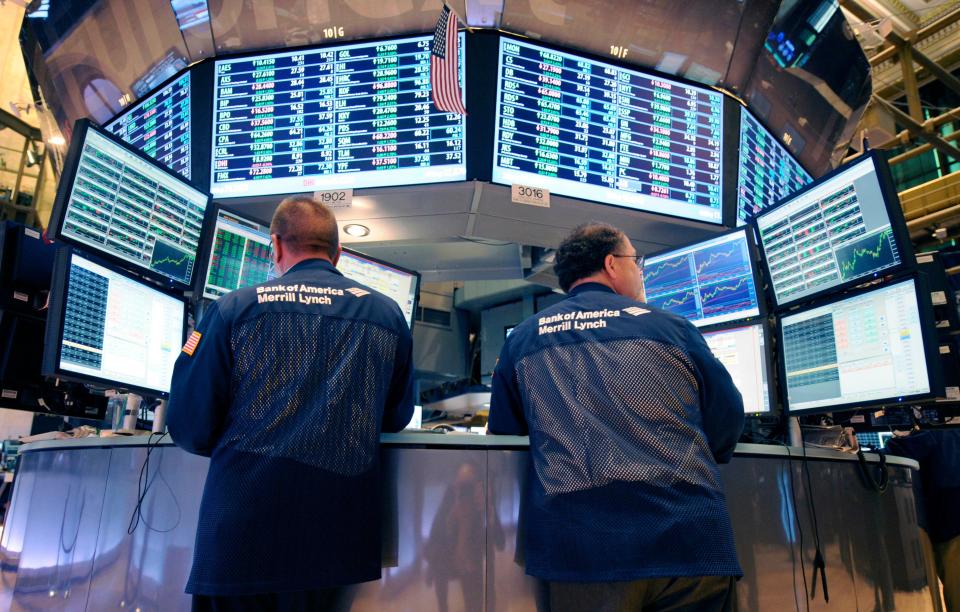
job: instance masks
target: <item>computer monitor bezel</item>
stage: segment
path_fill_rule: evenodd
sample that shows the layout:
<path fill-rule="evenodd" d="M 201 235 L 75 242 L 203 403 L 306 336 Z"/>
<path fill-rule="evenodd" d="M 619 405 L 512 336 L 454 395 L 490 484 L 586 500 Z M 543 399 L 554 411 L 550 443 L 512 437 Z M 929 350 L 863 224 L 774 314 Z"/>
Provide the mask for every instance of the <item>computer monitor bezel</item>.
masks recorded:
<path fill-rule="evenodd" d="M 216 239 L 216 228 L 221 212 L 239 217 L 245 220 L 267 228 L 269 237 L 269 223 L 265 223 L 260 219 L 247 213 L 237 211 L 235 207 L 214 201 L 210 206 L 211 222 L 201 241 L 198 257 L 202 257 L 202 270 L 197 274 L 193 288 L 194 301 L 206 300 L 207 302 L 216 301 L 204 295 L 210 266 L 210 261 Z"/>
<path fill-rule="evenodd" d="M 783 199 L 794 197 L 798 193 L 818 180 L 800 161 L 783 141 L 774 134 L 760 117 L 748 107 L 737 103 L 738 112 L 736 125 L 737 143 L 737 150 L 734 162 L 736 166 L 734 174 L 736 185 L 734 189 L 734 208 L 732 221 L 733 227 L 743 227 L 750 226 L 753 218 L 759 213 L 752 215 L 741 224 L 739 216 L 740 204 L 740 175 L 743 145 L 742 138 L 742 128 L 745 114 L 752 119 L 765 130 L 768 134 L 806 174 L 810 179 L 808 183 L 792 194 Z M 778 200 L 771 203 L 768 207 L 759 212 L 773 208 L 782 200 Z"/>
<path fill-rule="evenodd" d="M 779 399 L 786 416 L 799 416 L 856 410 L 870 407 L 896 405 L 902 402 L 931 400 L 943 395 L 943 384 L 940 369 L 937 340 L 932 306 L 930 301 L 929 290 L 922 276 L 917 274 L 897 276 L 886 282 L 876 283 L 866 288 L 829 296 L 779 314 L 777 320 L 777 369 L 782 393 Z M 814 309 L 859 297 L 909 281 L 914 281 L 914 293 L 917 300 L 925 362 L 930 390 L 928 392 L 904 396 L 887 396 L 864 401 L 858 401 L 804 409 L 791 410 L 788 395 L 783 332 L 782 317 L 806 312 Z"/>
<path fill-rule="evenodd" d="M 769 322 L 766 317 L 754 317 L 745 319 L 707 326 L 698 329 L 706 340 L 705 335 L 712 332 L 720 332 L 749 327 L 759 326 L 763 334 L 764 344 L 763 357 L 767 380 L 767 397 L 769 404 L 769 411 L 749 411 L 745 409 L 744 414 L 749 417 L 770 416 L 777 412 L 778 408 L 776 388 L 776 375 L 777 371 L 772 342 L 774 336 L 770 328 Z"/>
<path fill-rule="evenodd" d="M 403 267 L 393 263 L 369 255 L 350 247 L 341 245 L 341 250 L 353 256 L 371 261 L 371 262 L 414 276 L 415 280 L 414 289 L 414 300 L 412 305 L 411 316 L 409 323 L 411 331 L 417 318 L 417 310 L 419 306 L 419 301 L 422 278 L 421 274 L 417 271 Z"/>
<path fill-rule="evenodd" d="M 104 259 L 76 248 L 66 246 L 59 249 L 55 261 L 45 332 L 41 373 L 43 376 L 94 385 L 109 389 L 122 389 L 151 397 L 164 398 L 169 397 L 169 392 L 62 369 L 60 365 L 60 349 L 62 345 L 65 321 L 65 298 L 70 276 L 70 267 L 73 256 L 77 255 L 96 264 L 107 268 L 112 272 L 180 302 L 183 309 L 183 328 L 181 334 L 181 345 L 185 342 L 187 333 L 188 301 L 177 292 L 166 290 L 114 266 Z"/>
<path fill-rule="evenodd" d="M 727 142 L 729 138 L 726 128 L 727 108 L 734 103 L 730 96 L 712 87 L 676 74 L 661 72 L 651 67 L 643 67 L 614 58 L 579 49 L 561 46 L 543 40 L 528 38 L 505 32 L 498 32 L 496 44 L 492 47 L 492 57 L 482 59 L 488 62 L 493 73 L 492 92 L 486 98 L 493 98 L 489 106 L 489 117 L 480 119 L 490 128 L 489 149 L 475 152 L 487 157 L 485 171 L 481 178 L 493 185 L 512 187 L 510 184 L 492 179 L 497 165 L 498 151 L 497 143 L 498 123 L 497 107 L 499 100 L 500 75 L 499 71 L 500 51 L 504 42 L 519 42 L 549 51 L 563 53 L 589 62 L 602 64 L 629 71 L 654 79 L 661 79 L 680 86 L 693 88 L 703 92 L 719 95 L 721 100 L 720 121 L 720 143 L 718 165 L 720 206 L 718 210 L 720 215 L 718 220 L 708 220 L 694 216 L 641 208 L 552 191 L 551 196 L 561 197 L 573 201 L 609 207 L 662 219 L 671 219 L 721 229 L 728 227 L 728 212 L 723 195 L 728 188 L 725 172 Z M 534 173 L 526 172 L 532 179 L 526 186 L 539 187 Z M 676 199 L 666 201 L 676 203 Z"/>
<path fill-rule="evenodd" d="M 753 231 L 747 226 L 742 226 L 735 228 L 728 228 L 724 231 L 713 234 L 706 238 L 677 247 L 672 247 L 644 255 L 644 269 L 648 263 L 650 259 L 674 252 L 690 248 L 695 245 L 725 237 L 740 232 L 744 233 L 746 239 L 758 308 L 758 314 L 740 317 L 726 321 L 702 323 L 698 324 L 692 320 L 687 319 L 699 329 L 706 330 L 726 325 L 730 323 L 742 323 L 767 317 L 768 311 L 760 271 L 757 261 L 759 253 Z M 644 287 L 646 292 L 646 280 L 642 270 L 641 275 L 644 279 Z"/>
<path fill-rule="evenodd" d="M 66 235 L 62 232 L 64 221 L 80 162 L 83 145 L 90 129 L 174 180 L 187 186 L 206 198 L 202 227 L 195 257 L 193 274 L 195 279 L 204 235 L 210 232 L 212 199 L 209 193 L 199 189 L 191 182 L 167 168 L 141 151 L 87 119 L 80 119 L 74 125 L 70 146 L 66 156 L 47 230 L 48 237 L 90 252 L 133 274 L 158 281 L 166 287 L 181 291 L 191 290 L 193 279 L 188 283 L 175 280 L 163 274 L 131 262 L 119 256 Z"/>
<path fill-rule="evenodd" d="M 745 227 L 753 228 L 760 254 L 765 278 L 772 279 L 770 267 L 759 229 L 759 219 L 779 209 L 861 163 L 873 163 L 894 239 L 901 259 L 900 263 L 869 275 L 841 282 L 835 285 L 817 290 L 813 293 L 781 303 L 777 298 L 772 280 L 768 283 L 769 299 L 774 311 L 779 311 L 808 303 L 819 299 L 878 279 L 912 271 L 917 268 L 912 245 L 899 199 L 885 155 L 881 152 L 875 150 L 867 153 L 852 162 L 843 165 L 807 185 L 803 188 L 752 217 Z"/>

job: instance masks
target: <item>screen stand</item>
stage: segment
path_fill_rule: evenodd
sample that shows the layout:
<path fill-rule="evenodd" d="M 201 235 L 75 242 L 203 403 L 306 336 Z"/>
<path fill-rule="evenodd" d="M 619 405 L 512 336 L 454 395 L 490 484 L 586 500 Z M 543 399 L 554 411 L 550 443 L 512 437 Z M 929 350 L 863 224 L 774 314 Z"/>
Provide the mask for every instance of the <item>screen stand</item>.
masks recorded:
<path fill-rule="evenodd" d="M 121 429 L 121 433 L 134 433 L 137 427 L 137 420 L 140 408 L 143 398 L 139 395 L 130 393 L 126 395 L 126 400 Z"/>
<path fill-rule="evenodd" d="M 789 417 L 788 429 L 789 433 L 789 440 L 790 446 L 795 447 L 802 448 L 804 445 L 802 433 L 799 418 L 794 416 L 795 417 Z"/>
<path fill-rule="evenodd" d="M 156 433 L 160 433 L 164 432 L 166 428 L 165 425 L 167 402 L 166 400 L 160 400 L 154 411 L 154 416 L 153 421 L 152 432 Z"/>

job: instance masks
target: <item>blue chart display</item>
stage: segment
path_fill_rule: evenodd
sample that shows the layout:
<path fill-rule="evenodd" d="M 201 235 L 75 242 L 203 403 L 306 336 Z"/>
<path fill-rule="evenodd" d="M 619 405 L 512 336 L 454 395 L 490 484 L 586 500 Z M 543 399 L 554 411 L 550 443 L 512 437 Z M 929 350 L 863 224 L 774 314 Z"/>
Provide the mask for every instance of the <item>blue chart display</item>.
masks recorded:
<path fill-rule="evenodd" d="M 741 109 L 739 158 L 737 224 L 742 225 L 755 214 L 797 191 L 812 180 L 811 176 L 769 132 L 745 109 Z"/>
<path fill-rule="evenodd" d="M 865 277 L 900 264 L 901 260 L 886 202 L 880 185 L 874 158 L 870 157 L 854 163 L 828 180 L 755 217 L 761 243 L 770 273 L 770 280 L 778 306 L 813 296 L 852 280 Z"/>
<path fill-rule="evenodd" d="M 781 346 L 788 411 L 824 410 L 846 405 L 855 406 L 870 402 L 926 394 L 931 391 L 919 304 L 914 279 L 874 289 L 833 303 L 789 313 L 780 318 Z"/>
<path fill-rule="evenodd" d="M 717 223 L 721 223 L 722 94 L 519 41 L 502 39 L 500 43 L 493 181 L 505 184 L 519 184 L 548 188 L 551 192 L 631 208 Z"/>
<path fill-rule="evenodd" d="M 759 315 L 760 311 L 746 231 L 742 230 L 646 259 L 643 272 L 647 303 L 687 318 L 697 325 L 709 325 Z"/>
<path fill-rule="evenodd" d="M 298 192 L 332 188 L 355 188 L 465 180 L 465 117 L 436 110 L 430 99 L 430 37 L 423 36 L 379 43 L 365 43 L 217 61 L 215 67 L 214 112 L 211 193 L 224 198 Z M 464 86 L 463 53 L 461 57 L 460 80 Z"/>
<path fill-rule="evenodd" d="M 85 133 L 75 175 L 71 184 L 63 184 L 69 191 L 58 233 L 63 238 L 118 258 L 126 262 L 186 285 L 191 283 L 208 197 L 185 182 L 160 169 L 90 127 Z"/>
<path fill-rule="evenodd" d="M 190 74 L 186 73 L 155 93 L 126 111 L 123 115 L 106 124 L 106 129 L 185 178 L 191 179 L 191 149 Z"/>

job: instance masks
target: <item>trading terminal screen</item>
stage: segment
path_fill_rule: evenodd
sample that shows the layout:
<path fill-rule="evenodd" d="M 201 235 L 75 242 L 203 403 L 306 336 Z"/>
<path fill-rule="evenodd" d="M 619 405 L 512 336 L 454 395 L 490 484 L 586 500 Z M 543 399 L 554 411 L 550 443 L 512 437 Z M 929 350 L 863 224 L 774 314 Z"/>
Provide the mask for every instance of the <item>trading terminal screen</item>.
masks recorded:
<path fill-rule="evenodd" d="M 105 125 L 105 129 L 148 155 L 185 178 L 191 179 L 191 149 L 190 74 L 189 71 L 144 100 L 139 102 L 121 116 Z"/>
<path fill-rule="evenodd" d="M 419 276 L 414 273 L 399 269 L 365 257 L 357 253 L 344 250 L 337 264 L 337 268 L 344 276 L 373 289 L 383 294 L 397 303 L 411 328 L 413 324 L 415 303 L 417 294 Z"/>
<path fill-rule="evenodd" d="M 554 193 L 631 208 L 715 223 L 722 222 L 721 195 L 722 124 L 723 94 L 523 42 L 504 38 L 500 43 L 493 172 L 492 181 L 504 184 L 519 184 L 545 188 Z"/>
<path fill-rule="evenodd" d="M 760 315 L 760 307 L 746 228 L 709 240 L 647 258 L 644 265 L 643 274 L 647 303 L 684 317 L 698 326 L 716 324 Z"/>
<path fill-rule="evenodd" d="M 179 179 L 161 170 L 92 129 L 87 129 L 75 175 L 63 210 L 63 218 L 58 231 L 60 236 L 144 269 L 173 281 L 189 286 L 192 280 L 208 196 Z"/>
<path fill-rule="evenodd" d="M 873 157 L 868 157 L 809 190 L 757 215 L 756 222 L 777 305 L 783 305 L 824 292 L 856 279 L 863 278 L 901 264 L 901 258 Z"/>
<path fill-rule="evenodd" d="M 737 225 L 743 225 L 756 214 L 795 192 L 811 181 L 812 177 L 770 133 L 745 109 L 741 109 L 738 179 L 738 192 Z"/>
<path fill-rule="evenodd" d="M 268 195 L 327 189 L 357 188 L 466 180 L 464 116 L 438 111 L 431 102 L 430 69 L 430 35 L 384 42 L 355 44 L 215 61 L 213 143 L 211 193 L 221 197 Z M 464 53 L 460 54 L 460 83 L 464 87 Z"/>
<path fill-rule="evenodd" d="M 272 250 L 269 228 L 258 223 L 221 209 L 218 213 L 203 294 L 204 298 L 215 300 L 234 290 L 267 281 L 273 269 Z"/>
<path fill-rule="evenodd" d="M 100 380 L 126 388 L 140 388 L 161 393 L 169 393 L 174 363 L 180 351 L 186 322 L 185 302 L 118 273 L 74 253 L 70 258 L 68 280 L 63 297 L 62 321 L 54 323 L 62 326 L 62 335 L 56 358 L 58 371 Z"/>
<path fill-rule="evenodd" d="M 704 332 L 703 335 L 712 352 L 726 368 L 742 396 L 745 413 L 758 413 L 770 411 L 769 367 L 765 333 L 762 323 L 722 330 Z"/>
<path fill-rule="evenodd" d="M 781 352 L 784 363 L 787 409 L 794 412 L 820 409 L 928 393 L 931 389 L 927 366 L 915 281 L 911 279 L 829 304 L 782 316 L 780 320 L 782 339 Z"/>

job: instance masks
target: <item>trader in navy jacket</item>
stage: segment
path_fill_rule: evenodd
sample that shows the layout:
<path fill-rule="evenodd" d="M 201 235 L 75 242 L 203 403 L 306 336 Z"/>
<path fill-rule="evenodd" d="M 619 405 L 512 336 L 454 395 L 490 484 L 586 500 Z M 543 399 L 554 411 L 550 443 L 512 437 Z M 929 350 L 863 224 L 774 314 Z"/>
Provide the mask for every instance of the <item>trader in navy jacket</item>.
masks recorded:
<path fill-rule="evenodd" d="M 640 257 L 624 233 L 608 225 L 593 223 L 578 227 L 557 249 L 555 268 L 561 287 L 570 297 L 518 325 L 504 344 L 494 375 L 489 426 L 490 433 L 530 435 L 531 463 L 525 503 L 525 553 L 527 573 L 548 581 L 552 611 L 677 609 L 724 610 L 735 606 L 735 577 L 742 575 L 717 464 L 729 461 L 742 430 L 744 418 L 742 399 L 725 367 L 713 356 L 700 333 L 688 321 L 643 303 Z"/>
<path fill-rule="evenodd" d="M 200 509 L 193 565 L 186 592 L 194 594 L 194 610 L 268 609 L 328 609 L 344 594 L 341 586 L 380 578 L 379 434 L 401 430 L 413 415 L 411 333 L 398 305 L 386 297 L 341 275 L 335 268 L 340 252 L 336 220 L 331 212 L 315 200 L 295 196 L 280 203 L 270 227 L 274 259 L 280 278 L 232 292 L 211 305 L 175 363 L 167 423 L 175 443 L 187 451 L 211 458 Z"/>

